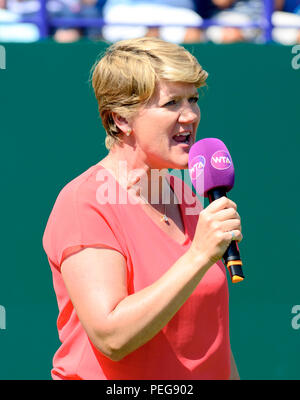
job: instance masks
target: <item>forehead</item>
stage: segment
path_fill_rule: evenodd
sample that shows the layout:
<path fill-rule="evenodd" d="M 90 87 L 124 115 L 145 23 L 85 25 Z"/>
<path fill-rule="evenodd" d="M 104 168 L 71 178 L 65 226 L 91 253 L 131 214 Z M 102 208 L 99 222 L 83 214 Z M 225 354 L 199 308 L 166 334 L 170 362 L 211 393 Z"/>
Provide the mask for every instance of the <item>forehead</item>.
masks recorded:
<path fill-rule="evenodd" d="M 178 82 L 174 82 L 162 80 L 161 80 L 157 82 L 155 91 L 153 97 L 157 100 L 164 98 L 175 97 L 186 97 L 197 94 L 197 89 L 195 85 L 191 83 Z"/>

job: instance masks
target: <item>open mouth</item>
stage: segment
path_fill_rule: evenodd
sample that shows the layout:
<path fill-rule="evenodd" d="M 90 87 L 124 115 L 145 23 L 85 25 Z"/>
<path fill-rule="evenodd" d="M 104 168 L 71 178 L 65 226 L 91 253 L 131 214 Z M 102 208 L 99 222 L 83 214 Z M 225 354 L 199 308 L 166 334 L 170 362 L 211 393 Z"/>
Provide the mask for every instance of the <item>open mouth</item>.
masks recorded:
<path fill-rule="evenodd" d="M 191 137 L 192 137 L 190 132 L 184 132 L 182 133 L 181 133 L 174 135 L 172 139 L 176 142 L 178 143 L 189 144 L 191 143 Z"/>

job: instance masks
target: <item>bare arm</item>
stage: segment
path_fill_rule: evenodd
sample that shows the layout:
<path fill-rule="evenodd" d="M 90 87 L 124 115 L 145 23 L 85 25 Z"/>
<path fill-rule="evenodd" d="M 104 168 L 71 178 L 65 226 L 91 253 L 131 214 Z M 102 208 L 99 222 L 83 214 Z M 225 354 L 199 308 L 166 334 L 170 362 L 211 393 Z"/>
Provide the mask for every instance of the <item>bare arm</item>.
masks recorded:
<path fill-rule="evenodd" d="M 126 289 L 126 266 L 122 255 L 112 250 L 104 249 L 87 249 L 63 262 L 62 271 L 63 277 L 78 315 L 90 338 L 98 349 L 113 360 L 119 360 L 148 341 L 161 330 L 178 310 L 192 292 L 209 266 L 194 261 L 186 254 L 178 260 L 166 274 L 153 284 L 136 293 L 129 296 Z"/>
<path fill-rule="evenodd" d="M 200 214 L 194 240 L 189 250 L 172 265 L 170 269 L 153 284 L 129 296 L 126 287 L 127 280 L 125 260 L 121 254 L 114 250 L 89 248 L 67 258 L 62 264 L 62 276 L 78 316 L 90 339 L 99 350 L 113 360 L 120 360 L 155 336 L 171 319 L 189 297 L 206 272 L 223 254 L 231 240 L 230 230 L 234 230 L 237 238 L 241 240 L 240 220 L 233 202 L 225 197 L 214 202 L 204 210 Z"/>

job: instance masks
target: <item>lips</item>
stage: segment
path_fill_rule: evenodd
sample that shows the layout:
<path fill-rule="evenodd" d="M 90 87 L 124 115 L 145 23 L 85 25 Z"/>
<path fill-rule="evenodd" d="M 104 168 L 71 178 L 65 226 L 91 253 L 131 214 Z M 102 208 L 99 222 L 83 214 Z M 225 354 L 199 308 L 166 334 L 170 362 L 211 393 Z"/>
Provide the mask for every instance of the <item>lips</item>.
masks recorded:
<path fill-rule="evenodd" d="M 177 142 L 178 143 L 184 143 L 189 144 L 191 136 L 191 132 L 181 132 L 183 133 L 179 133 L 173 136 L 173 140 Z"/>

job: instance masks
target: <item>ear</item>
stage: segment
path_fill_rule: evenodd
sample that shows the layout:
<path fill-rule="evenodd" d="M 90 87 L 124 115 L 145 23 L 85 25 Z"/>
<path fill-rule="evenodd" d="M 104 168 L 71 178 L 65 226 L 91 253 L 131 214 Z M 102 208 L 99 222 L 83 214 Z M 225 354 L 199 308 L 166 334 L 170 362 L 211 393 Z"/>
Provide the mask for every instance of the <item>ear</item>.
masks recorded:
<path fill-rule="evenodd" d="M 111 114 L 114 121 L 117 127 L 124 133 L 126 133 L 130 127 L 128 122 L 127 119 L 114 112 Z"/>

